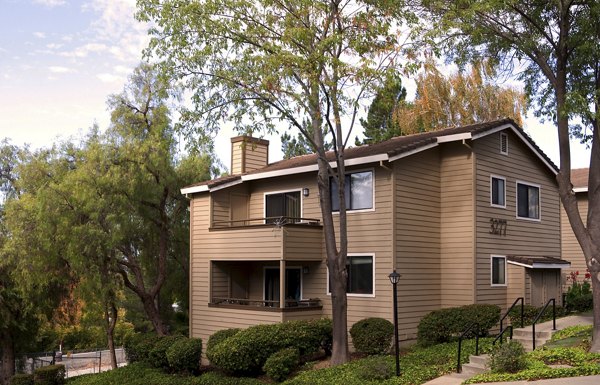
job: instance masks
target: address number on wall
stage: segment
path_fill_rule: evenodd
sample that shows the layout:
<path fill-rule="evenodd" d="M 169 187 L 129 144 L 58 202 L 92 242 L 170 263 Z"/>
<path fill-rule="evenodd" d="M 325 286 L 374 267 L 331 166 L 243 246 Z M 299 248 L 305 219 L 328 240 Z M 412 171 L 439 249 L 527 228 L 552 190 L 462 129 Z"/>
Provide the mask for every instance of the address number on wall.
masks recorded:
<path fill-rule="evenodd" d="M 490 219 L 490 229 L 489 233 L 491 234 L 502 235 L 506 235 L 507 222 L 505 219 L 491 218 Z"/>

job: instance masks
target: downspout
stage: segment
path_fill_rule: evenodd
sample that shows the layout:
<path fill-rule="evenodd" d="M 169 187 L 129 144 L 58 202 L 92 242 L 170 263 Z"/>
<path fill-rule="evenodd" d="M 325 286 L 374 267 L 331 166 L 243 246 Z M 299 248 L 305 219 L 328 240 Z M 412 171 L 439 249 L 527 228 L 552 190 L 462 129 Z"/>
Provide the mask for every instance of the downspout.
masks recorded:
<path fill-rule="evenodd" d="M 476 197 L 477 189 L 476 183 L 477 175 L 477 160 L 476 153 L 471 146 L 464 138 L 462 141 L 463 145 L 471 150 L 472 158 L 472 176 L 471 180 L 472 184 L 472 197 L 471 195 L 472 203 L 472 239 L 473 261 L 471 266 L 472 270 L 472 299 L 471 303 L 475 304 L 477 301 L 477 280 L 476 276 L 477 268 L 477 201 Z"/>

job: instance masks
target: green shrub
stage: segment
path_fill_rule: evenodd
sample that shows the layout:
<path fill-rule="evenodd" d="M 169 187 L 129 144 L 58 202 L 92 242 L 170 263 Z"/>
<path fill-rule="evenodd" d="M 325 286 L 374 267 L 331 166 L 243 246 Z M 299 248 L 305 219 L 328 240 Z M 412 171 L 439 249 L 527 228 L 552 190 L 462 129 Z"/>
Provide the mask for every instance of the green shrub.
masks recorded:
<path fill-rule="evenodd" d="M 206 348 L 206 354 L 208 359 L 212 362 L 212 354 L 214 347 L 229 338 L 237 334 L 241 329 L 237 328 L 229 328 L 231 329 L 226 329 L 218 331 L 214 333 L 209 337 Z"/>
<path fill-rule="evenodd" d="M 355 323 L 350 330 L 350 334 L 352 338 L 352 342 L 356 350 L 359 352 L 371 355 L 384 354 L 389 351 L 394 333 L 394 325 L 389 321 L 382 318 L 366 318 Z"/>
<path fill-rule="evenodd" d="M 252 375 L 260 373 L 267 359 L 275 352 L 290 347 L 297 348 L 301 356 L 316 352 L 331 342 L 331 320 L 321 319 L 323 320 L 293 321 L 270 325 L 256 325 L 241 331 L 228 338 L 226 343 L 215 344 L 211 352 L 211 362 L 223 371 L 237 375 L 247 374 Z"/>
<path fill-rule="evenodd" d="M 31 374 L 15 374 L 10 380 L 10 385 L 34 385 L 34 376 Z"/>
<path fill-rule="evenodd" d="M 473 323 L 477 322 L 479 326 L 474 328 L 466 337 L 472 337 L 476 335 L 484 336 L 488 335 L 488 331 L 499 322 L 501 309 L 497 305 L 479 304 L 474 304 L 458 307 L 436 310 L 423 317 L 418 326 L 418 332 L 417 337 L 419 344 L 426 346 L 449 341 L 454 336 L 458 336 Z"/>
<path fill-rule="evenodd" d="M 497 373 L 515 373 L 526 368 L 525 351 L 522 345 L 515 341 L 509 341 L 509 342 L 498 346 L 492 352 L 490 356 L 489 366 L 492 372 Z"/>
<path fill-rule="evenodd" d="M 199 372 L 202 349 L 202 340 L 195 338 L 182 338 L 173 343 L 166 352 L 166 356 L 168 361 L 169 367 L 174 371 L 180 373 L 186 372 L 193 373 Z"/>
<path fill-rule="evenodd" d="M 532 325 L 533 321 L 540 311 L 541 311 L 542 307 L 537 307 L 530 305 L 525 305 L 523 313 L 524 315 L 524 326 Z M 518 306 L 511 310 L 508 316 L 513 326 L 514 324 L 516 328 L 521 326 L 521 317 L 520 319 L 521 310 Z M 552 310 L 552 306 L 549 306 L 544 312 L 538 321 L 538 323 L 547 321 L 552 319 L 553 315 Z M 565 316 L 567 312 L 566 309 L 560 306 L 556 306 L 556 316 L 557 318 Z"/>
<path fill-rule="evenodd" d="M 280 382 L 286 379 L 291 372 L 299 365 L 299 350 L 296 348 L 285 348 L 271 355 L 266 361 L 263 367 L 263 371 L 272 379 L 275 381 Z"/>
<path fill-rule="evenodd" d="M 394 368 L 386 361 L 379 360 L 377 361 L 368 361 L 362 366 L 362 370 L 358 373 L 360 378 L 366 381 L 377 381 L 379 382 L 384 381 L 390 378 L 395 375 Z"/>
<path fill-rule="evenodd" d="M 157 338 L 154 343 L 152 348 L 149 352 L 148 361 L 149 364 L 157 368 L 169 369 L 169 363 L 166 354 L 167 350 L 177 341 L 186 337 L 179 335 L 172 336 L 162 336 Z"/>
<path fill-rule="evenodd" d="M 64 365 L 50 365 L 43 367 L 39 368 L 34 371 L 34 383 L 37 385 L 61 385 L 65 383 L 65 369 Z"/>
<path fill-rule="evenodd" d="M 129 363 L 145 361 L 146 362 L 151 363 L 150 358 L 150 353 L 154 347 L 154 344 L 160 339 L 157 335 L 149 333 L 145 334 L 139 333 L 132 333 L 127 336 L 124 341 L 124 349 Z"/>
<path fill-rule="evenodd" d="M 590 283 L 586 281 L 581 283 L 574 281 L 572 285 L 568 289 L 566 296 L 566 307 L 568 311 L 582 312 L 590 310 L 593 308 L 593 298 Z"/>

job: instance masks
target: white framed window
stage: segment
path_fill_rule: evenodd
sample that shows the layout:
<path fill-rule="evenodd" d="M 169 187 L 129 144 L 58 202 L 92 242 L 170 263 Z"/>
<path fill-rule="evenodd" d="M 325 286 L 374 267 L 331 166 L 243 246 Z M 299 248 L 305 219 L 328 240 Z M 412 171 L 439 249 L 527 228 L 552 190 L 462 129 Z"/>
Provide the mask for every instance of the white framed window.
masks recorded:
<path fill-rule="evenodd" d="M 264 211 L 265 223 L 275 223 L 285 217 L 286 223 L 294 223 L 299 221 L 302 216 L 302 198 L 301 189 L 296 190 L 267 192 L 264 195 Z"/>
<path fill-rule="evenodd" d="M 500 134 L 500 153 L 504 155 L 508 155 L 508 136 L 506 133 L 502 132 Z"/>
<path fill-rule="evenodd" d="M 374 174 L 373 170 L 366 170 L 346 173 L 345 178 L 345 196 L 346 210 L 351 211 L 370 210 L 374 209 Z M 339 211 L 339 204 L 338 185 L 335 183 L 333 178 L 330 178 L 330 190 L 332 206 L 332 211 L 336 212 Z"/>
<path fill-rule="evenodd" d="M 375 275 L 375 258 L 374 254 L 355 253 L 351 254 L 348 254 L 346 264 L 348 273 L 347 284 L 347 296 L 366 297 L 375 297 L 375 283 L 374 279 Z M 329 271 L 327 271 L 327 294 L 330 295 L 330 278 Z"/>
<path fill-rule="evenodd" d="M 507 279 L 506 258 L 505 256 L 491 255 L 491 286 L 507 286 Z"/>
<path fill-rule="evenodd" d="M 506 178 L 494 175 L 490 175 L 490 200 L 491 206 L 495 207 L 506 208 Z"/>
<path fill-rule="evenodd" d="M 539 185 L 518 181 L 516 183 L 516 214 L 517 218 L 538 221 L 541 219 L 541 210 L 540 187 Z"/>

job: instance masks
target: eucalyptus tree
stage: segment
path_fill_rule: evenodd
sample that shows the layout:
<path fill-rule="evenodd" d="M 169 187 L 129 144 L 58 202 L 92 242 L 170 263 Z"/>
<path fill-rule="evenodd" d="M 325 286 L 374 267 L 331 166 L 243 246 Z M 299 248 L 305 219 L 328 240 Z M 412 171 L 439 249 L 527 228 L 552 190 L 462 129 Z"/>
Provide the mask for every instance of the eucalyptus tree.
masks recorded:
<path fill-rule="evenodd" d="M 182 114 L 183 127 L 189 140 L 215 132 L 224 121 L 232 122 L 243 132 L 272 132 L 279 126 L 296 128 L 317 154 L 318 174 L 317 179 L 324 230 L 327 261 L 331 279 L 331 295 L 334 328 L 332 363 L 339 364 L 348 361 L 346 281 L 347 225 L 344 192 L 344 153 L 363 101 L 372 96 L 372 92 L 395 66 L 400 66 L 400 29 L 408 18 L 402 7 L 402 1 L 320 0 L 205 0 L 192 2 L 177 0 L 139 0 L 137 18 L 154 24 L 150 32 L 152 37 L 147 53 L 162 59 L 163 68 L 183 80 L 185 87 L 192 92 L 193 107 Z M 338 187 L 340 207 L 339 216 L 333 217 L 330 190 L 330 177 Z M 324 133 L 332 135 L 334 157 L 327 157 Z M 339 238 L 334 233 L 334 220 L 339 228 Z"/>
<path fill-rule="evenodd" d="M 600 120 L 600 47 L 598 43 L 600 36 L 600 2 L 592 0 L 575 1 L 569 0 L 535 1 L 509 0 L 472 0 L 451 2 L 434 0 L 415 1 L 434 27 L 435 34 L 443 36 L 446 52 L 461 60 L 482 57 L 491 57 L 513 71 L 515 65 L 522 69 L 517 75 L 525 82 L 527 92 L 535 107 L 538 115 L 547 118 L 556 124 L 559 144 L 560 162 L 560 171 L 557 177 L 560 198 L 575 235 L 584 253 L 588 269 L 591 273 L 594 302 L 594 325 L 592 350 L 600 351 L 600 135 L 598 131 Z M 590 142 L 591 150 L 588 190 L 589 209 L 586 222 L 581 217 L 571 181 L 570 132 Z"/>

